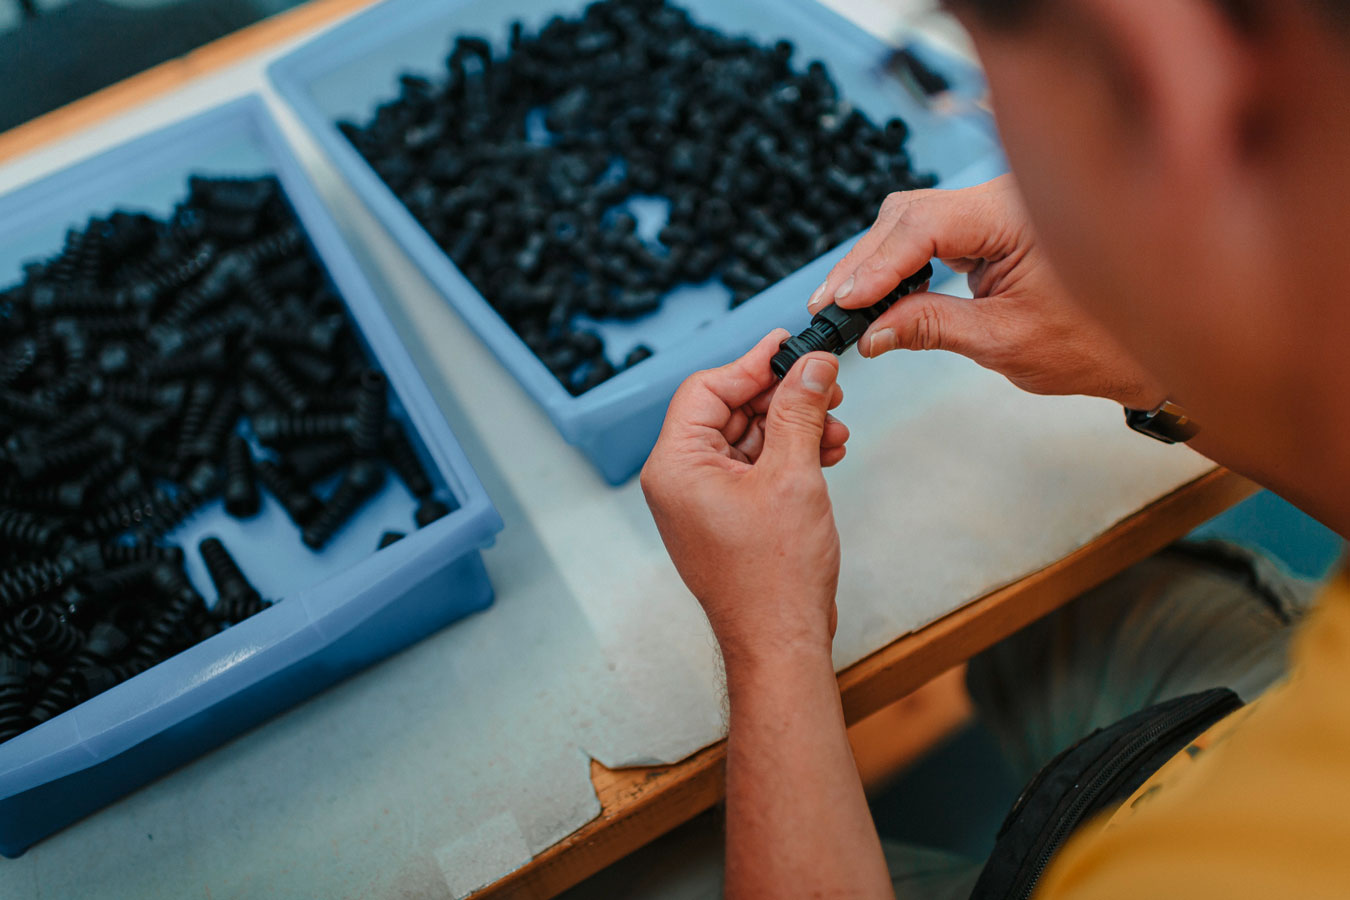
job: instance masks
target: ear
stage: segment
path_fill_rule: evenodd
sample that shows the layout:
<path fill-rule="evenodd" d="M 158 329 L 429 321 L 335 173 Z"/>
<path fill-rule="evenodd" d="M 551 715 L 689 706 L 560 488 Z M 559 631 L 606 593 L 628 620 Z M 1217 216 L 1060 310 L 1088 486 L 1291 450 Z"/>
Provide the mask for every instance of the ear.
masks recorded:
<path fill-rule="evenodd" d="M 1214 197 L 1241 164 L 1255 78 L 1260 69 L 1248 36 L 1222 10 L 1218 0 L 1172 0 L 1164 5 L 1136 0 L 1080 0 L 1079 7 L 1099 32 L 1100 46 L 1109 47 L 1124 96 L 1129 96 L 1137 124 L 1140 162 L 1150 167 L 1150 180 L 1173 201 Z"/>

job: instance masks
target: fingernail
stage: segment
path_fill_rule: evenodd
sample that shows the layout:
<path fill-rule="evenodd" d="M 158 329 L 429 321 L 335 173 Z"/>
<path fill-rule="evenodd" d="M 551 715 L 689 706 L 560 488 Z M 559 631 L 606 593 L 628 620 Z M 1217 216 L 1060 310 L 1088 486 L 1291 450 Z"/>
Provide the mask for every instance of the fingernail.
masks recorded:
<path fill-rule="evenodd" d="M 827 283 L 823 282 L 819 286 L 811 295 L 808 302 L 808 311 L 815 312 L 819 306 L 823 305 L 825 292 L 827 287 Z"/>
<path fill-rule="evenodd" d="M 802 374 L 802 382 L 804 387 L 813 392 L 823 393 L 830 389 L 834 382 L 836 373 L 836 368 L 827 362 L 817 359 L 811 359 L 806 362 Z"/>
<path fill-rule="evenodd" d="M 855 283 L 855 277 L 851 275 L 834 293 L 834 299 L 838 300 L 846 298 L 853 290 Z"/>
<path fill-rule="evenodd" d="M 897 349 L 898 343 L 894 330 L 890 328 L 881 328 L 872 334 L 868 344 L 868 356 L 873 357 Z"/>

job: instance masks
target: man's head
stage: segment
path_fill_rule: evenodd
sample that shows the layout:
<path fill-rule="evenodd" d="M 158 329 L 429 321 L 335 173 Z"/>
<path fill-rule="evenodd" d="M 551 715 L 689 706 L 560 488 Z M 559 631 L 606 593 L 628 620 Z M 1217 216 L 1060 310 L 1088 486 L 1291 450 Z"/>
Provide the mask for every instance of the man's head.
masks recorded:
<path fill-rule="evenodd" d="M 1298 465 L 1335 451 L 1341 468 L 1350 442 L 1350 406 L 1339 423 L 1314 420 L 1350 393 L 1349 255 L 1343 246 L 1350 218 L 1350 0 L 951 0 L 950 4 L 970 28 L 989 74 L 1006 148 L 1041 239 L 1068 286 L 1201 420 L 1250 443 L 1230 450 L 1262 467 L 1277 459 Z"/>

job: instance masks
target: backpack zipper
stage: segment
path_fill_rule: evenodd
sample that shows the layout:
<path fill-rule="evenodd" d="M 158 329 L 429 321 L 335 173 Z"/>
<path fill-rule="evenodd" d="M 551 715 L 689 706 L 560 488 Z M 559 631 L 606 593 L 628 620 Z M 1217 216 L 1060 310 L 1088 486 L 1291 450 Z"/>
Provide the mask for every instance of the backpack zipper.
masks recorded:
<path fill-rule="evenodd" d="M 1225 704 L 1216 704 L 1212 696 L 1200 695 L 1194 703 L 1181 707 L 1150 725 L 1145 731 L 1133 738 L 1111 763 L 1097 772 L 1074 800 L 1051 834 L 1051 838 L 1042 849 L 1033 868 L 1030 880 L 1017 896 L 1022 900 L 1029 900 L 1052 857 L 1077 827 L 1084 813 L 1118 777 L 1130 767 L 1141 752 L 1152 749 L 1152 745 L 1165 734 L 1180 727 L 1204 712 L 1212 712 L 1208 707 L 1218 708 L 1223 705 L 1236 709 L 1242 704 L 1230 695 L 1223 698 Z"/>

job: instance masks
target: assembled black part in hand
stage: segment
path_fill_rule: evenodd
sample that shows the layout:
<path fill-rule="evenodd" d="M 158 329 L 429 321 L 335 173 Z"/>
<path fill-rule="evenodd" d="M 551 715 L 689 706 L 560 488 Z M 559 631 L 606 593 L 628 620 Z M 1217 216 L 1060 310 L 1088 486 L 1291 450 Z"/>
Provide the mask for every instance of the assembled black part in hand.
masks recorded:
<path fill-rule="evenodd" d="M 834 304 L 828 306 L 815 315 L 808 327 L 799 334 L 783 342 L 778 353 L 770 360 L 771 369 L 778 378 L 784 378 L 799 358 L 813 351 L 828 351 L 840 356 L 858 341 L 870 325 L 897 301 L 918 289 L 930 280 L 933 274 L 932 263 L 926 263 L 922 269 L 904 280 L 889 294 L 872 306 L 856 309 L 844 309 Z"/>

